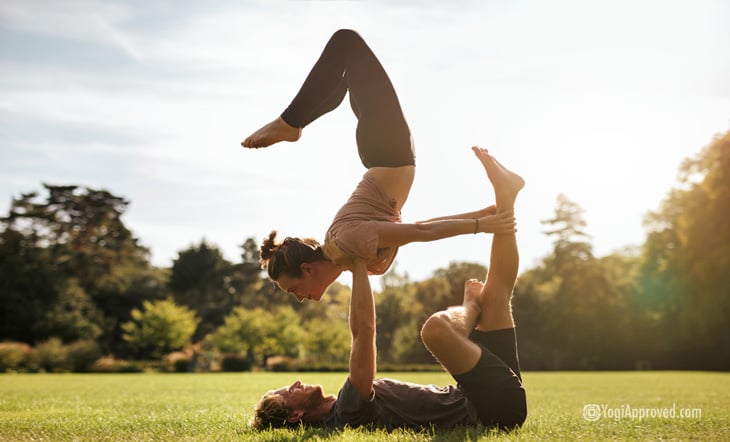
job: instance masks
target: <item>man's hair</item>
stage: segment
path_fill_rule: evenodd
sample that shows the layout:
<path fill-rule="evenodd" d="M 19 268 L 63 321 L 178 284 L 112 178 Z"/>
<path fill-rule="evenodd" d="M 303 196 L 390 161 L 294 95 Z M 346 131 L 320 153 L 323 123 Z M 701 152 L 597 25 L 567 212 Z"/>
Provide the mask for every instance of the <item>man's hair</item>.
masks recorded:
<path fill-rule="evenodd" d="M 250 422 L 251 426 L 258 430 L 262 430 L 269 427 L 281 427 L 299 425 L 288 422 L 287 418 L 291 410 L 286 405 L 284 398 L 277 394 L 265 394 L 255 408 L 254 415 Z"/>

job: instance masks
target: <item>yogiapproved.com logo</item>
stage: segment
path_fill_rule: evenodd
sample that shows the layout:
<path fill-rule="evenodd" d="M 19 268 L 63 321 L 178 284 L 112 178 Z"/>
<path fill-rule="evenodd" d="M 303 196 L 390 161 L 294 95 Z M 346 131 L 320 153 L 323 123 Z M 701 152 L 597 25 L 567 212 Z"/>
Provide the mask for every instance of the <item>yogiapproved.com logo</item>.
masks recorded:
<path fill-rule="evenodd" d="M 583 417 L 586 421 L 595 422 L 601 419 L 612 419 L 617 422 L 623 419 L 639 420 L 646 419 L 663 419 L 692 418 L 697 419 L 701 418 L 701 408 L 677 408 L 676 403 L 669 407 L 664 408 L 654 407 L 633 407 L 628 404 L 617 407 L 611 407 L 607 404 L 585 404 L 583 408 Z"/>

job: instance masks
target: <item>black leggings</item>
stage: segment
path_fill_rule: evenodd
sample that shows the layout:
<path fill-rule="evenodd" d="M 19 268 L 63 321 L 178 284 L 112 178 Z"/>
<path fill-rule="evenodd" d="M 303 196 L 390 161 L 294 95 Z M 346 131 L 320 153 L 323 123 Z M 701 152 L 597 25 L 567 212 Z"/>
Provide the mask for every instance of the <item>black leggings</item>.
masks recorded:
<path fill-rule="evenodd" d="M 526 397 L 522 382 L 518 358 L 515 328 L 486 332 L 473 330 L 469 338 L 481 347 L 482 354 L 480 359 L 472 370 L 463 374 L 453 376 L 468 399 L 475 405 L 481 422 L 486 426 L 509 430 L 521 426 L 526 419 L 527 411 Z"/>
<path fill-rule="evenodd" d="M 334 33 L 296 96 L 281 116 L 284 121 L 295 128 L 303 128 L 322 115 L 336 108 L 343 100 L 345 94 L 349 89 L 351 106 L 358 120 L 356 138 L 360 158 L 365 167 L 395 167 L 415 164 L 415 154 L 410 131 L 404 117 L 394 89 L 383 67 L 359 34 L 351 30 L 342 29 Z"/>

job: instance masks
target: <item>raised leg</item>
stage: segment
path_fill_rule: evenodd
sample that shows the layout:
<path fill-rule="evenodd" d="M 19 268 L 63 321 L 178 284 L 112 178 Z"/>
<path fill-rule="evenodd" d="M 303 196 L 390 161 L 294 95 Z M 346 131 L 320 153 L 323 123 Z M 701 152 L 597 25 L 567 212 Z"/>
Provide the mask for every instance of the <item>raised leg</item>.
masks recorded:
<path fill-rule="evenodd" d="M 411 136 L 394 89 L 382 65 L 361 37 L 355 31 L 342 29 L 334 33 L 294 99 L 280 117 L 257 131 L 241 143 L 246 147 L 265 147 L 280 141 L 297 141 L 301 133 L 301 129 L 322 115 L 336 108 L 344 98 L 345 92 L 349 90 L 351 106 L 358 119 L 357 135 L 358 149 L 363 164 L 367 167 L 395 167 L 415 164 Z"/>
<path fill-rule="evenodd" d="M 428 319 L 421 330 L 421 335 L 424 343 L 431 352 L 451 374 L 458 375 L 468 372 L 476 365 L 482 354 L 481 347 L 468 338 L 474 329 L 485 332 L 515 327 L 511 307 L 511 297 L 518 270 L 519 258 L 514 232 L 495 233 L 491 247 L 489 271 L 485 283 L 472 279 L 465 283 L 464 303 L 459 307 L 453 307 L 435 314 Z M 474 150 L 484 165 L 490 179 L 494 185 L 498 211 L 511 212 L 518 192 L 524 185 L 522 178 L 498 164 L 484 151 Z"/>
<path fill-rule="evenodd" d="M 515 327 L 511 305 L 511 298 L 518 270 L 519 257 L 516 245 L 516 238 L 514 234 L 494 234 L 492 245 L 490 263 L 486 281 L 480 295 L 481 315 L 476 325 L 476 329 L 483 332 Z"/>

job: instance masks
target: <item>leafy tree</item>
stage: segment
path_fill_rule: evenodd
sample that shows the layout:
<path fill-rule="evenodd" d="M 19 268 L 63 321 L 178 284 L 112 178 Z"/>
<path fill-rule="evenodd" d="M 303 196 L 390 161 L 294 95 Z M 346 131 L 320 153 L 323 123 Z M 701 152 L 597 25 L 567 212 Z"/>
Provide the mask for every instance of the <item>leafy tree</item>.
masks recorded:
<path fill-rule="evenodd" d="M 170 277 L 169 286 L 173 293 L 175 301 L 196 311 L 201 320 L 195 335 L 195 339 L 200 339 L 207 334 L 222 324 L 225 317 L 233 308 L 234 290 L 226 285 L 226 278 L 232 270 L 232 264 L 223 257 L 221 252 L 217 247 L 210 245 L 204 240 L 200 243 L 178 253 L 178 258 L 174 260 Z"/>
<path fill-rule="evenodd" d="M 232 271 L 226 280 L 226 285 L 236 297 L 234 304 L 237 306 L 246 304 L 247 298 L 253 297 L 250 288 L 260 289 L 262 287 L 259 283 L 263 282 L 263 273 L 259 259 L 259 248 L 254 238 L 247 238 L 241 246 L 241 262 L 233 266 Z M 249 306 L 250 307 L 256 306 L 263 307 L 261 303 Z M 257 299 L 257 301 L 266 301 L 270 298 Z M 270 286 L 274 284 L 267 284 Z"/>
<path fill-rule="evenodd" d="M 198 320 L 194 312 L 183 306 L 179 306 L 171 299 L 152 302 L 144 301 L 144 310 L 133 309 L 132 314 L 133 320 L 122 324 L 124 340 L 137 351 L 139 356 L 158 358 L 170 351 L 180 349 L 189 343 L 197 325 Z"/>
<path fill-rule="evenodd" d="M 303 342 L 304 352 L 307 359 L 311 361 L 315 361 L 321 364 L 347 364 L 350 351 L 350 339 L 351 341 L 349 326 L 346 319 L 338 318 L 331 318 L 330 320 L 324 321 L 317 319 L 308 320 L 304 326 Z"/>
<path fill-rule="evenodd" d="M 3 219 L 11 229 L 21 233 L 27 241 L 36 247 L 47 248 L 51 251 L 53 264 L 68 276 L 76 277 L 83 289 L 94 296 L 102 292 L 119 292 L 127 285 L 124 276 L 119 270 L 120 266 L 136 265 L 143 268 L 147 266 L 149 253 L 147 249 L 139 245 L 138 241 L 122 222 L 121 217 L 128 205 L 128 201 L 105 190 L 98 190 L 76 186 L 56 186 L 43 184 L 48 194 L 44 201 L 40 201 L 36 192 L 24 194 L 18 199 L 13 199 L 9 216 Z"/>
<path fill-rule="evenodd" d="M 0 235 L 0 306 L 0 339 L 32 343 L 45 339 L 45 335 L 37 329 L 37 324 L 43 317 L 49 305 L 53 303 L 57 295 L 58 277 L 51 266 L 48 250 L 35 246 L 33 239 L 29 240 L 20 232 L 5 225 Z"/>
<path fill-rule="evenodd" d="M 465 262 L 452 262 L 445 268 L 438 269 L 433 273 L 433 278 L 438 279 L 442 279 L 447 285 L 444 291 L 439 291 L 431 293 L 432 297 L 426 297 L 419 295 L 419 299 L 424 306 L 428 306 L 427 310 L 429 314 L 446 308 L 450 306 L 461 305 L 463 301 L 464 284 L 468 279 L 475 278 L 484 280 L 487 272 L 487 268 L 481 264 Z"/>
<path fill-rule="evenodd" d="M 606 263 L 594 258 L 591 245 L 583 229 L 586 224 L 582 216 L 583 209 L 563 195 L 559 195 L 554 217 L 543 222 L 551 227 L 545 233 L 554 238 L 554 252 L 545 258 L 539 266 L 522 275 L 517 285 L 514 303 L 516 320 L 520 324 L 524 361 L 535 368 L 576 369 L 615 368 L 615 347 L 608 351 L 606 343 L 616 336 L 615 328 L 623 311 L 624 294 L 618 292 L 611 279 L 613 274 L 606 270 Z"/>
<path fill-rule="evenodd" d="M 59 337 L 64 342 L 70 342 L 84 339 L 89 340 L 96 340 L 102 333 L 103 316 L 96 307 L 88 294 L 82 289 L 75 278 L 68 278 L 58 292 L 58 297 L 44 315 L 44 319 L 35 326 L 40 330 L 40 335 Z"/>
<path fill-rule="evenodd" d="M 402 353 L 407 353 L 410 346 L 422 346 L 417 334 L 414 342 L 403 342 L 399 339 L 407 332 L 402 331 L 403 328 L 415 328 L 416 332 L 421 329 L 415 323 L 416 319 L 421 316 L 422 306 L 414 304 L 415 292 L 413 284 L 401 286 L 390 286 L 386 285 L 385 289 L 376 295 L 376 326 L 377 330 L 376 339 L 379 361 L 389 363 L 401 362 L 400 357 Z"/>
<path fill-rule="evenodd" d="M 549 230 L 543 232 L 547 235 L 554 238 L 553 256 L 551 262 L 557 272 L 561 272 L 565 267 L 569 267 L 579 262 L 587 261 L 593 258 L 590 236 L 584 230 L 587 224 L 583 217 L 584 210 L 577 204 L 567 198 L 564 194 L 559 194 L 557 200 L 554 217 L 541 222 L 550 226 Z"/>
<path fill-rule="evenodd" d="M 630 246 L 599 259 L 599 263 L 606 276 L 607 285 L 614 308 L 612 317 L 599 316 L 608 338 L 604 340 L 602 347 L 613 365 L 607 361 L 604 365 L 609 368 L 618 368 L 641 369 L 652 368 L 656 353 L 667 342 L 657 333 L 658 317 L 640 303 L 637 294 L 639 290 L 638 280 L 641 260 L 640 247 Z"/>
<path fill-rule="evenodd" d="M 730 145 L 730 132 L 715 138 L 699 155 L 684 162 L 680 169 L 679 186 L 670 192 L 657 211 L 648 214 L 645 225 L 649 232 L 644 248 L 640 296 L 661 318 L 665 326 L 665 338 L 675 343 L 666 356 L 669 364 L 686 368 L 730 369 L 730 328 L 727 319 L 730 315 L 730 279 L 727 274 L 730 267 Z"/>
<path fill-rule="evenodd" d="M 103 327 L 102 341 L 113 346 L 118 340 L 120 331 L 117 327 L 116 318 L 128 316 L 131 308 L 141 305 L 142 299 L 130 291 L 140 276 L 149 270 L 149 253 L 125 226 L 121 218 L 129 202 L 107 191 L 75 186 L 56 186 L 44 184 L 45 196 L 36 192 L 26 193 L 13 200 L 8 216 L 1 218 L 0 254 L 3 258 L 0 265 L 0 301 L 9 306 L 3 336 L 30 342 L 48 338 L 52 330 L 47 325 L 49 309 L 60 315 L 69 307 L 76 308 L 85 305 L 76 315 L 88 312 L 91 316 L 88 320 L 96 326 Z M 67 317 L 54 322 L 69 325 Z M 99 320 L 98 311 L 105 317 Z"/>
<path fill-rule="evenodd" d="M 325 364 L 340 364 L 347 363 L 350 347 L 350 334 L 348 321 L 350 288 L 335 281 L 327 290 L 322 302 L 312 302 L 296 303 L 294 310 L 300 322 L 303 326 L 301 345 L 304 357 L 311 362 Z M 290 299 L 296 299 L 289 294 L 284 294 Z"/>
<path fill-rule="evenodd" d="M 105 298 L 103 303 L 106 313 L 104 320 L 104 333 L 106 345 L 118 353 L 122 352 L 127 344 L 123 339 L 122 324 L 132 320 L 132 311 L 143 307 L 144 301 L 156 301 L 166 299 L 169 295 L 167 284 L 169 277 L 169 269 L 146 267 L 127 271 L 123 270 L 126 274 L 127 283 L 124 292 L 113 294 L 108 294 Z"/>
<path fill-rule="evenodd" d="M 245 355 L 252 362 L 258 362 L 263 366 L 269 356 L 278 355 L 295 357 L 299 355 L 299 348 L 302 337 L 302 331 L 297 314 L 288 306 L 278 308 L 273 312 L 258 308 L 251 310 L 240 307 L 235 308 L 231 314 L 225 318 L 224 324 L 220 327 L 209 337 L 211 341 L 221 352 Z"/>

